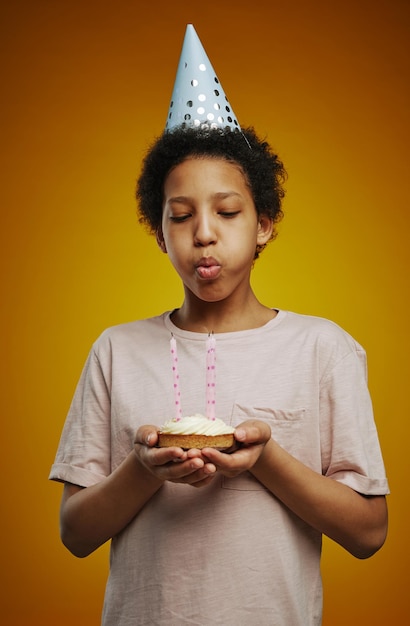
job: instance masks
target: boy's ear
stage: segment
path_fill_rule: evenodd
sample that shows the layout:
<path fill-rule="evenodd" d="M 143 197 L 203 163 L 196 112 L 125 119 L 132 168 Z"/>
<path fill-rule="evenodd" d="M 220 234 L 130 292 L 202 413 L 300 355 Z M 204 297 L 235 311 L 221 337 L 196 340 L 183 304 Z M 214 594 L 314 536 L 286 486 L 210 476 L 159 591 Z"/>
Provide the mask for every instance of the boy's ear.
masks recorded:
<path fill-rule="evenodd" d="M 269 216 L 265 214 L 258 215 L 258 217 L 257 245 L 263 245 L 267 243 L 270 239 L 272 235 L 273 231 L 273 220 Z"/>
<path fill-rule="evenodd" d="M 158 245 L 162 252 L 167 253 L 167 251 L 163 235 L 162 229 L 161 228 L 158 228 L 157 232 L 156 230 L 156 240 Z"/>

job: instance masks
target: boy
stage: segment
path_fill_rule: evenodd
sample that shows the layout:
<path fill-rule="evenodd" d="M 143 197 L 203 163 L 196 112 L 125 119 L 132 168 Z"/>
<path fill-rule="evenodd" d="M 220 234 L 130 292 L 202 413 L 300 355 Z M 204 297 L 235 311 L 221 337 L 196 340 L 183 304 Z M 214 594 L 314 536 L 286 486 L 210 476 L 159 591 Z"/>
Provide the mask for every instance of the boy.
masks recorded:
<path fill-rule="evenodd" d="M 61 509 L 61 530 L 64 543 L 76 556 L 85 556 L 112 538 L 110 575 L 107 586 L 103 622 L 105 626 L 190 624 L 316 626 L 321 622 L 320 548 L 323 532 L 359 558 L 368 558 L 383 545 L 387 527 L 385 496 L 388 490 L 367 388 L 364 351 L 351 337 L 330 321 L 268 308 L 257 299 L 250 286 L 250 272 L 256 256 L 272 238 L 281 215 L 284 169 L 277 156 L 251 129 L 218 128 L 207 124 L 169 129 L 151 146 L 137 188 L 142 221 L 149 225 L 183 282 L 185 298 L 180 308 L 151 319 L 118 326 L 103 333 L 91 351 L 70 410 L 51 477 L 65 483 Z M 182 402 L 186 415 L 201 411 L 204 404 L 205 341 L 212 331 L 217 343 L 217 414 L 235 427 L 236 446 L 227 454 L 206 447 L 203 451 L 156 447 L 158 426 L 169 417 L 173 405 L 168 346 L 171 333 L 178 343 Z"/>

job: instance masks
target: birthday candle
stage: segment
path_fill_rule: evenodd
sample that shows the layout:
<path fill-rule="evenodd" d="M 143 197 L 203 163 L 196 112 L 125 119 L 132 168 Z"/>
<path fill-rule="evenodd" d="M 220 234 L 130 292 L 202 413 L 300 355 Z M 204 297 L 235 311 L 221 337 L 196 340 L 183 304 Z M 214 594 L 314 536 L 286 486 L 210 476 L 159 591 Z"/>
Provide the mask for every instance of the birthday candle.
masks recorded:
<path fill-rule="evenodd" d="M 208 337 L 206 345 L 207 352 L 206 365 L 206 409 L 207 417 L 212 420 L 215 420 L 215 394 L 216 372 L 215 366 L 216 360 L 216 352 L 215 354 L 216 342 L 212 332 Z"/>
<path fill-rule="evenodd" d="M 174 395 L 175 403 L 175 415 L 177 422 L 182 418 L 181 405 L 181 397 L 179 380 L 177 348 L 176 341 L 172 334 L 170 342 L 170 346 L 172 366 L 173 376 Z"/>

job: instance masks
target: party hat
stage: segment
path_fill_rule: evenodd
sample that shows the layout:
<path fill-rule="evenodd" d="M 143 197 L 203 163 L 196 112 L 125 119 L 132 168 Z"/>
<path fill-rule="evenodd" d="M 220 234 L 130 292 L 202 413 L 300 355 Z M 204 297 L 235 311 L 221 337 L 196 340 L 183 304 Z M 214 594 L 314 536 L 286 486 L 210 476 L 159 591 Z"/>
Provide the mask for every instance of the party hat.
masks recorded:
<path fill-rule="evenodd" d="M 178 126 L 221 128 L 229 127 L 233 130 L 240 130 L 240 126 L 199 38 L 192 24 L 188 24 L 185 35 L 166 123 L 165 130 L 170 130 Z"/>

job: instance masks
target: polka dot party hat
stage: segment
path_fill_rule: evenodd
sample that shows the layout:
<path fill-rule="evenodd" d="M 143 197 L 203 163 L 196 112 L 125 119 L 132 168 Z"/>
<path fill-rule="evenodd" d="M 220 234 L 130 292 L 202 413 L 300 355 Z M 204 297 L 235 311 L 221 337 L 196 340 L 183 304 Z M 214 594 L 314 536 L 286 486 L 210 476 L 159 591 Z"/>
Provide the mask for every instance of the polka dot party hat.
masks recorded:
<path fill-rule="evenodd" d="M 186 31 L 166 123 L 165 130 L 170 130 L 178 126 L 221 128 L 229 127 L 233 130 L 240 130 L 240 126 L 222 87 L 197 34 L 192 24 L 188 24 Z"/>

